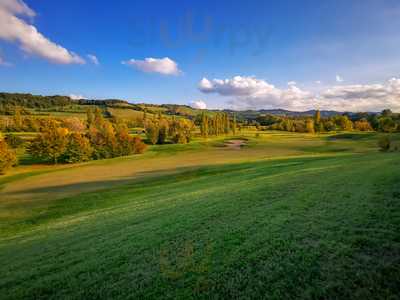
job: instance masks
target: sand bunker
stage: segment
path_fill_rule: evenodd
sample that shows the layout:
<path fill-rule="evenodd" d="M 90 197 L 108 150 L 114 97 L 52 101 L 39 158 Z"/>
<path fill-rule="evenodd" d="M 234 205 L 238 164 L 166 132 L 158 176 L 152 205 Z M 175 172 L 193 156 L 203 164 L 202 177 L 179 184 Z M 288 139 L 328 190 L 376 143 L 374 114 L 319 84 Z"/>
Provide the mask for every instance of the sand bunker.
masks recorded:
<path fill-rule="evenodd" d="M 224 142 L 224 146 L 232 149 L 236 149 L 240 150 L 242 146 L 244 146 L 247 142 L 244 140 L 229 140 Z"/>

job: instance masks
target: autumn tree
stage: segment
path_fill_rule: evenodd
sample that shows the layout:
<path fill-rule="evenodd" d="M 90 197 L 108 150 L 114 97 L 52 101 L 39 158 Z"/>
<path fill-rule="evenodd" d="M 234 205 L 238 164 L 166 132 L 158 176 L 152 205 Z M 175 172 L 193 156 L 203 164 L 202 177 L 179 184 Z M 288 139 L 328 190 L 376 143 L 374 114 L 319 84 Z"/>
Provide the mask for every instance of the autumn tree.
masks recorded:
<path fill-rule="evenodd" d="M 172 127 L 173 129 L 174 130 L 170 131 L 172 137 L 171 138 L 174 143 L 178 143 L 183 144 L 189 143 L 191 139 L 193 130 L 194 130 L 194 126 L 193 122 L 187 119 L 181 119 L 177 120 L 174 120 L 173 123 L 174 123 Z"/>
<path fill-rule="evenodd" d="M 23 120 L 21 114 L 21 108 L 16 106 L 13 118 L 14 126 L 14 130 L 17 131 L 22 131 L 23 129 Z"/>
<path fill-rule="evenodd" d="M 9 169 L 17 163 L 17 158 L 15 152 L 10 148 L 5 140 L 0 136 L 0 174 L 3 174 Z"/>
<path fill-rule="evenodd" d="M 314 121 L 315 131 L 318 132 L 322 132 L 324 131 L 324 127 L 323 123 L 321 119 L 321 114 L 319 110 L 316 110 L 314 117 Z"/>
<path fill-rule="evenodd" d="M 133 137 L 133 144 L 134 154 L 140 154 L 144 153 L 147 147 L 148 146 L 144 143 L 143 142 L 140 137 Z"/>
<path fill-rule="evenodd" d="M 349 116 L 344 115 L 342 116 L 338 116 L 336 119 L 336 123 L 338 127 L 342 130 L 347 131 L 351 131 L 353 129 L 353 125 L 352 121 L 347 117 Z"/>
<path fill-rule="evenodd" d="M 63 119 L 62 126 L 63 127 L 67 128 L 69 131 L 74 132 L 84 132 L 86 128 L 85 124 L 79 118 L 75 117 L 71 117 L 69 118 Z"/>
<path fill-rule="evenodd" d="M 92 109 L 87 109 L 86 113 L 87 117 L 87 128 L 89 128 L 94 122 L 94 114 Z"/>
<path fill-rule="evenodd" d="M 83 133 L 73 132 L 68 135 L 68 141 L 64 151 L 60 158 L 61 161 L 69 163 L 73 163 L 89 161 L 92 157 L 93 149 L 90 144 L 89 140 Z"/>
<path fill-rule="evenodd" d="M 306 122 L 306 131 L 309 133 L 315 133 L 314 122 L 314 120 L 312 119 L 307 119 Z"/>
<path fill-rule="evenodd" d="M 147 120 L 145 126 L 146 136 L 149 142 L 154 145 L 158 142 L 159 130 L 159 128 L 156 122 L 151 120 Z"/>
<path fill-rule="evenodd" d="M 373 131 L 373 129 L 370 123 L 365 119 L 361 119 L 361 120 L 354 122 L 354 127 L 356 130 L 363 131 Z"/>
<path fill-rule="evenodd" d="M 204 113 L 206 112 L 202 112 L 200 123 L 200 127 L 201 135 L 202 137 L 207 138 L 209 134 L 209 123 L 208 116 Z"/>
<path fill-rule="evenodd" d="M 95 119 L 94 123 L 89 127 L 88 134 L 89 139 L 91 144 L 93 148 L 93 158 L 96 159 L 112 158 L 113 157 L 118 156 L 117 151 L 117 145 L 115 128 L 110 122 L 103 119 Z"/>
<path fill-rule="evenodd" d="M 164 144 L 166 141 L 168 137 L 169 129 L 169 124 L 167 120 L 161 117 L 158 122 L 158 138 L 157 143 L 160 144 Z"/>
<path fill-rule="evenodd" d="M 232 127 L 232 131 L 233 135 L 236 135 L 237 125 L 236 113 L 235 115 L 234 113 L 233 118 Z"/>
<path fill-rule="evenodd" d="M 64 153 L 66 149 L 68 142 L 67 138 L 68 134 L 68 129 L 60 127 L 56 127 L 52 126 L 54 127 L 49 127 L 46 131 L 39 134 L 36 137 L 31 143 L 28 148 L 28 151 L 32 156 L 37 157 L 57 163 L 59 159 Z"/>

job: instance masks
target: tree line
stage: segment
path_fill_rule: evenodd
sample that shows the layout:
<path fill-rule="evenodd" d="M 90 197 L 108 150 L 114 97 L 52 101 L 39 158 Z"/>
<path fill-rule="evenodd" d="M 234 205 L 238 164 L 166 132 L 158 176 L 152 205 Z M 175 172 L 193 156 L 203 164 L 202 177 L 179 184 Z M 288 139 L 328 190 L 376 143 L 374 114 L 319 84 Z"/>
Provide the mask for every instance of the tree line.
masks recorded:
<path fill-rule="evenodd" d="M 155 115 L 151 118 L 147 117 L 146 112 L 143 117 L 143 122 L 147 139 L 150 144 L 164 144 L 166 143 L 185 144 L 190 142 L 194 132 L 195 128 L 195 124 L 191 120 L 182 118 L 177 118 L 174 116 L 171 118 L 167 118 L 161 114 Z"/>
<path fill-rule="evenodd" d="M 84 122 L 76 118 L 72 118 L 65 121 L 48 118 L 38 134 L 30 141 L 26 147 L 27 152 L 33 157 L 52 163 L 73 163 L 142 153 L 146 150 L 146 144 L 137 136 L 131 136 L 127 126 L 122 122 L 112 122 L 104 118 L 102 111 L 98 108 L 93 109 L 87 111 L 87 121 Z M 0 172 L 3 173 L 17 162 L 14 148 L 21 146 L 23 140 L 17 136 L 10 134 L 1 137 L 0 146 Z"/>
<path fill-rule="evenodd" d="M 237 131 L 237 124 L 236 115 L 233 115 L 233 119 L 226 113 L 217 113 L 213 115 L 215 116 L 210 116 L 203 112 L 199 121 L 200 132 L 202 137 L 206 138 L 209 136 L 216 136 L 228 134 L 233 133 L 231 134 L 235 135 Z"/>
<path fill-rule="evenodd" d="M 378 114 L 364 114 L 362 113 L 350 115 L 345 114 L 328 117 L 323 118 L 318 110 L 315 113 L 314 117 L 292 117 L 286 116 L 264 115 L 256 118 L 256 126 L 263 126 L 268 130 L 279 130 L 283 131 L 307 133 L 356 130 L 359 131 L 377 131 L 390 133 L 391 132 L 400 132 L 400 114 L 393 113 L 389 110 L 385 110 Z"/>

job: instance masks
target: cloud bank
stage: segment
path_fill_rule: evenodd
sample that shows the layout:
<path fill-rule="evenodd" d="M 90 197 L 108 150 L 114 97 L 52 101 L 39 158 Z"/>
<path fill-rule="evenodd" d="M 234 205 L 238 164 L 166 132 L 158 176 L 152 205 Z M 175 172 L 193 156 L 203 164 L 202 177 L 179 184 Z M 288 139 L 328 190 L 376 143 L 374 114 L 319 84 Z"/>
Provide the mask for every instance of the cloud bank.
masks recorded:
<path fill-rule="evenodd" d="M 0 39 L 5 40 L 9 42 L 18 44 L 19 46 L 25 53 L 41 57 L 51 62 L 59 64 L 84 64 L 86 61 L 76 54 L 53 42 L 48 39 L 36 29 L 37 28 L 20 17 L 28 17 L 31 19 L 35 17 L 36 13 L 31 9 L 21 0 L 0 0 Z"/>
<path fill-rule="evenodd" d="M 200 100 L 196 100 L 198 101 L 194 101 L 190 102 L 190 106 L 196 109 L 205 109 L 207 108 L 207 104 L 204 101 Z"/>
<path fill-rule="evenodd" d="M 210 80 L 204 77 L 199 84 L 199 90 L 204 93 L 214 93 L 228 98 L 228 103 L 235 109 L 267 109 L 280 108 L 301 111 L 315 109 L 345 111 L 379 111 L 385 108 L 389 108 L 395 111 L 400 111 L 400 79 L 393 78 L 382 84 L 360 85 L 340 85 L 331 87 L 324 90 L 318 94 L 300 89 L 296 84 L 292 83 L 285 89 L 281 89 L 263 80 L 252 77 L 236 76 L 230 79 L 216 79 Z"/>
<path fill-rule="evenodd" d="M 141 71 L 148 73 L 157 73 L 165 75 L 173 75 L 177 76 L 183 72 L 179 70 L 177 63 L 168 57 L 162 58 L 146 58 L 143 60 L 139 60 L 131 59 L 127 61 L 124 61 L 121 63 L 133 67 Z"/>

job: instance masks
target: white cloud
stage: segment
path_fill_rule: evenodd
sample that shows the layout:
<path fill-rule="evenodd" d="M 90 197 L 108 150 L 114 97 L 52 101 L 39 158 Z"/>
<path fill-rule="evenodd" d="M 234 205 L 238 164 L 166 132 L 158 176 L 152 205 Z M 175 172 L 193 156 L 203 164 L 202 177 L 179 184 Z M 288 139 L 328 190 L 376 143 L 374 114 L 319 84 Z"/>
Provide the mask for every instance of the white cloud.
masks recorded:
<path fill-rule="evenodd" d="M 87 98 L 83 96 L 78 94 L 79 95 L 75 94 L 70 94 L 69 97 L 70 98 L 73 100 L 76 100 L 87 99 Z"/>
<path fill-rule="evenodd" d="M 205 109 L 207 108 L 207 104 L 204 101 L 200 100 L 196 100 L 198 101 L 194 101 L 190 102 L 190 106 L 197 109 Z"/>
<path fill-rule="evenodd" d="M 14 14 L 25 15 L 31 17 L 35 17 L 36 13 L 31 9 L 21 0 L 1 0 L 0 3 L 0 9 L 6 10 L 10 13 Z"/>
<path fill-rule="evenodd" d="M 179 69 L 177 63 L 168 57 L 157 59 L 159 58 L 145 58 L 145 60 L 139 60 L 131 59 L 127 61 L 123 61 L 122 64 L 128 65 L 133 67 L 141 71 L 149 73 L 159 73 L 165 75 L 178 75 L 182 73 Z"/>
<path fill-rule="evenodd" d="M 227 79 L 223 80 L 219 79 L 214 79 L 211 81 L 206 78 L 204 78 L 200 81 L 199 88 L 202 92 L 207 93 L 218 93 L 225 96 L 262 96 L 264 95 L 279 96 L 280 91 L 270 84 L 263 80 L 258 79 L 254 77 L 248 77 L 236 76 L 231 79 Z"/>
<path fill-rule="evenodd" d="M 93 64 L 98 65 L 100 64 L 98 59 L 95 55 L 91 54 L 88 54 L 87 56 L 88 58 Z"/>
<path fill-rule="evenodd" d="M 285 89 L 280 89 L 265 81 L 252 77 L 235 76 L 231 79 L 227 79 L 223 80 L 219 79 L 209 80 L 205 77 L 200 81 L 199 86 L 200 91 L 207 93 L 215 93 L 228 98 L 228 102 L 234 109 L 261 109 L 282 108 L 292 110 L 308 110 L 317 108 L 325 110 L 350 111 L 379 111 L 386 108 L 389 108 L 395 111 L 400 111 L 400 79 L 394 78 L 383 84 L 359 85 L 350 85 L 334 86 L 324 90 L 318 95 L 311 92 L 303 90 L 292 84 Z"/>
<path fill-rule="evenodd" d="M 344 81 L 342 77 L 340 75 L 336 75 L 336 81 L 339 82 L 343 82 Z"/>
<path fill-rule="evenodd" d="M 34 26 L 29 24 L 24 20 L 16 16 L 27 16 L 32 18 L 35 16 L 35 12 L 31 9 L 21 0 L 0 0 L 0 39 L 19 44 L 20 47 L 25 53 L 39 56 L 48 60 L 54 63 L 63 64 L 84 64 L 85 62 L 81 57 L 74 53 L 51 41 L 41 34 Z"/>
<path fill-rule="evenodd" d="M 297 85 L 297 82 L 295 81 L 290 81 L 287 83 L 288 85 L 289 86 Z"/>
<path fill-rule="evenodd" d="M 314 82 L 319 85 L 319 84 L 323 83 L 322 82 L 318 80 Z"/>

